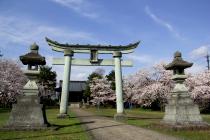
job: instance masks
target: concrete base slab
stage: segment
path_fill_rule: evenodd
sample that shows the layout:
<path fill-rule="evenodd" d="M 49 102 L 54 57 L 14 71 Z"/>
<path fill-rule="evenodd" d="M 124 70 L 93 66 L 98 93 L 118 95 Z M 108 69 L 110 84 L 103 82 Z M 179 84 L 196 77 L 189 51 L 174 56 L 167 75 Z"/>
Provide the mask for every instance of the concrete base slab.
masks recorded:
<path fill-rule="evenodd" d="M 39 97 L 35 95 L 31 95 L 27 96 L 19 96 L 17 100 L 17 104 L 13 104 L 12 111 L 11 111 L 9 119 L 7 123 L 3 128 L 3 129 L 12 130 L 35 130 L 46 129 L 49 124 L 47 121 L 45 110 L 44 106 L 41 104 L 40 103 Z"/>
<path fill-rule="evenodd" d="M 80 102 L 71 102 L 69 108 L 81 108 L 81 106 L 82 106 Z"/>
<path fill-rule="evenodd" d="M 122 122 L 127 121 L 127 117 L 125 113 L 118 113 L 114 115 L 114 120 Z"/>
<path fill-rule="evenodd" d="M 24 131 L 22 130 L 26 131 L 24 130 L 28 131 L 27 130 L 29 131 L 34 130 L 32 131 L 37 130 L 43 130 L 50 129 L 49 125 L 50 126 L 51 125 L 46 124 L 42 126 L 16 126 L 12 125 L 8 126 L 9 125 L 4 126 L 1 128 L 0 129 L 2 131 L 14 130 L 15 131 Z"/>
<path fill-rule="evenodd" d="M 71 116 L 68 114 L 58 114 L 57 117 L 57 119 L 62 119 L 69 118 Z"/>
<path fill-rule="evenodd" d="M 180 123 L 182 124 L 178 123 L 173 123 L 175 124 L 168 122 L 169 123 L 163 122 L 161 122 L 159 126 L 160 127 L 167 128 L 173 130 L 208 130 L 210 129 L 210 125 L 208 123 L 204 122 L 196 122 L 192 123 L 194 122 L 188 123 Z"/>

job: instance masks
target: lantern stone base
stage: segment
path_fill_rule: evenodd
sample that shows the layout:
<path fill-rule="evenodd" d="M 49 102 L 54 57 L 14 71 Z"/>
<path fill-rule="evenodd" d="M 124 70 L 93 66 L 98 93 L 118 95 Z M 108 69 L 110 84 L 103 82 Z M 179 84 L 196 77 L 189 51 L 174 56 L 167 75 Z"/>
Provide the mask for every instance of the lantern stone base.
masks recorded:
<path fill-rule="evenodd" d="M 5 126 L 4 125 L 3 129 L 14 130 L 33 130 L 46 129 L 49 124 L 47 121 L 44 107 L 43 106 L 40 102 L 39 97 L 35 95 L 30 95 L 28 96 L 22 96 L 18 97 L 17 104 L 13 104 L 12 110 L 10 114 L 9 120 Z"/>
<path fill-rule="evenodd" d="M 118 113 L 114 115 L 114 120 L 122 122 L 127 121 L 127 117 L 125 113 Z"/>
<path fill-rule="evenodd" d="M 69 114 L 58 114 L 57 117 L 57 119 L 63 119 L 71 117 L 69 115 Z"/>
<path fill-rule="evenodd" d="M 165 115 L 161 123 L 172 128 L 182 129 L 183 128 L 200 128 L 204 127 L 205 128 L 210 126 L 207 123 L 203 122 L 200 113 L 198 106 L 194 104 L 194 103 L 190 97 L 187 92 L 173 92 L 171 95 L 170 100 L 169 98 L 168 103 L 165 108 Z"/>
<path fill-rule="evenodd" d="M 188 123 L 176 124 L 172 124 L 163 122 L 155 126 L 156 127 L 160 129 L 160 128 L 163 129 L 161 128 L 166 128 L 170 130 L 176 130 L 174 131 L 179 130 L 210 130 L 210 128 L 209 124 L 204 122 L 200 123 Z"/>

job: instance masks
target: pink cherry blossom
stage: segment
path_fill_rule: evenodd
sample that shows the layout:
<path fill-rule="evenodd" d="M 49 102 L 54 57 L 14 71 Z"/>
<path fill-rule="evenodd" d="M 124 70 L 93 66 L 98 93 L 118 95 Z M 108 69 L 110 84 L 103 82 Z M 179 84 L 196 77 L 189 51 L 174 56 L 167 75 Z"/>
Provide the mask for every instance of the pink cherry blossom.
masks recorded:
<path fill-rule="evenodd" d="M 5 106 L 12 103 L 16 101 L 17 94 L 18 95 L 23 93 L 21 91 L 26 81 L 26 78 L 22 71 L 21 72 L 20 66 L 17 62 L 10 60 L 1 59 L 0 62 L 0 104 L 5 105 Z"/>
<path fill-rule="evenodd" d="M 103 104 L 107 104 L 109 102 L 114 102 L 116 97 L 115 96 L 114 92 L 111 88 L 111 83 L 105 78 L 100 79 L 98 78 L 94 78 L 92 82 L 90 84 L 91 97 L 94 98 L 90 101 L 94 104 L 93 105 Z"/>

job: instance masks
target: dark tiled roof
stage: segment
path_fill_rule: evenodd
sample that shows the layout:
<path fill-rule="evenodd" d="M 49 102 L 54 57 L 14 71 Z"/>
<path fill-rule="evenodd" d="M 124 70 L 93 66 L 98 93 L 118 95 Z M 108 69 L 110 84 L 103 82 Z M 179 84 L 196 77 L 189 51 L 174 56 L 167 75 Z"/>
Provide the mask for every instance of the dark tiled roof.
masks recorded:
<path fill-rule="evenodd" d="M 70 83 L 70 91 L 73 92 L 80 92 L 85 90 L 86 88 L 86 81 L 70 81 L 69 85 Z M 62 85 L 62 79 L 60 82 L 60 85 Z"/>
<path fill-rule="evenodd" d="M 86 82 L 84 81 L 71 81 L 70 84 L 70 91 L 84 91 L 86 87 Z"/>

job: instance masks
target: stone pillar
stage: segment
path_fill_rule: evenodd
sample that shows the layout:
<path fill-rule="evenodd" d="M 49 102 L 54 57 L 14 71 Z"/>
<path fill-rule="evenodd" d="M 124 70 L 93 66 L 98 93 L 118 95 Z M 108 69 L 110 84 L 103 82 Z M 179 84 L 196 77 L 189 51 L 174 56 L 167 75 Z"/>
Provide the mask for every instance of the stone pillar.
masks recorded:
<path fill-rule="evenodd" d="M 68 111 L 68 107 L 69 91 L 69 83 L 70 79 L 71 65 L 72 55 L 73 57 L 73 51 L 68 49 L 64 51 L 64 62 L 65 60 L 64 68 L 64 73 L 63 77 L 62 90 L 61 96 L 60 109 L 60 115 L 59 113 L 58 118 L 65 118 L 68 114 L 67 115 Z"/>
<path fill-rule="evenodd" d="M 123 95 L 122 88 L 122 77 L 121 62 L 122 53 L 117 51 L 113 53 L 114 60 L 115 66 L 115 76 L 116 92 L 116 100 L 117 114 L 115 114 L 114 119 L 117 120 L 122 121 L 126 119 L 126 117 L 124 113 Z"/>

